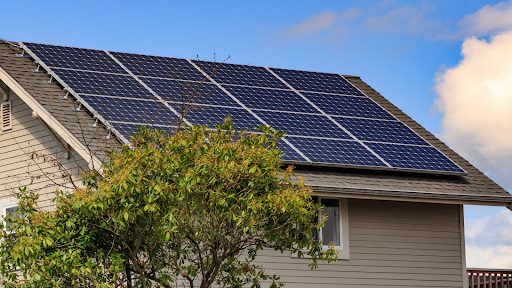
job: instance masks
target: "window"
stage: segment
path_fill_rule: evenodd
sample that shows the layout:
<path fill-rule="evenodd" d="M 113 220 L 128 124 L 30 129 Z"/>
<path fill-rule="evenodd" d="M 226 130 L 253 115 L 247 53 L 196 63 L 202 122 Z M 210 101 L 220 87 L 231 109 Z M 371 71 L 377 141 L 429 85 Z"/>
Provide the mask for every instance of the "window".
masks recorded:
<path fill-rule="evenodd" d="M 317 201 L 321 203 L 323 207 L 318 218 L 319 219 L 325 216 L 327 217 L 324 227 L 321 228 L 317 236 L 327 248 L 327 245 L 332 245 L 341 252 L 339 256 L 340 259 L 349 259 L 349 243 L 348 224 L 349 226 L 348 217 L 348 206 L 347 199 L 317 197 Z"/>
<path fill-rule="evenodd" d="M 18 210 L 18 206 L 17 199 L 14 197 L 10 197 L 8 198 L 4 198 L 0 199 L 0 207 L 1 219 L 0 221 L 3 221 L 5 226 L 4 228 L 8 231 L 9 231 L 9 223 L 4 222 L 7 216 L 12 217 L 16 217 Z"/>
<path fill-rule="evenodd" d="M 18 207 L 17 205 L 14 205 L 10 206 L 4 207 L 2 217 L 3 215 L 3 219 L 5 222 L 5 229 L 8 231 L 10 231 L 10 223 L 6 220 L 9 220 L 6 218 L 12 219 L 15 217 L 17 217 Z"/>

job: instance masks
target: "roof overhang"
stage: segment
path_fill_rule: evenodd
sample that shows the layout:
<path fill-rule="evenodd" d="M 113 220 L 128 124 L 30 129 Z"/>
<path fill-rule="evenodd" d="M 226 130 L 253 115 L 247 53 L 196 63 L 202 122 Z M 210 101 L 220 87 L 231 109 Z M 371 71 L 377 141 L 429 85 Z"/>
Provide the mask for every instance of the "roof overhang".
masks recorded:
<path fill-rule="evenodd" d="M 470 194 L 436 193 L 396 190 L 383 190 L 371 189 L 349 188 L 312 185 L 314 186 L 309 186 L 313 189 L 313 194 L 320 196 L 333 196 L 347 198 L 361 199 L 384 200 L 397 201 L 418 202 L 451 204 L 482 205 L 493 206 L 504 206 L 512 210 L 512 196 L 495 196 Z"/>

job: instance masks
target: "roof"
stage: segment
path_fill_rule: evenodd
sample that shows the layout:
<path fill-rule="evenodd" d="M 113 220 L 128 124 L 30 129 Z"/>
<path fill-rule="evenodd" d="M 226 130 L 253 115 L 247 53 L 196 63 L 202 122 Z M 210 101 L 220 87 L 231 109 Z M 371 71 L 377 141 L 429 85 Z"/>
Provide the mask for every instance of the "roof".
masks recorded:
<path fill-rule="evenodd" d="M 480 171 L 400 110 L 358 77 L 354 76 L 344 76 L 347 80 L 357 87 L 455 162 L 467 172 L 465 176 L 433 175 L 425 175 L 384 171 L 369 171 L 350 169 L 302 167 L 297 167 L 296 174 L 305 178 L 306 183 L 317 193 L 335 193 L 352 197 L 367 198 L 388 198 L 415 201 L 454 201 L 458 203 L 483 203 L 495 205 L 511 205 L 512 196 Z M 33 105 L 40 105 L 41 111 L 50 115 L 43 120 L 53 129 L 61 127 L 61 133 L 67 133 L 68 137 L 60 135 L 72 147 L 84 147 L 90 151 L 90 155 L 104 161 L 107 156 L 106 150 L 119 148 L 122 142 L 112 136 L 104 126 L 95 124 L 95 118 L 86 110 L 75 111 L 78 105 L 71 97 L 62 97 L 67 93 L 55 82 L 48 83 L 51 77 L 42 71 L 35 72 L 36 66 L 29 58 L 16 56 L 22 50 L 6 43 L 0 43 L 0 79 L 5 82 L 8 77 L 12 83 L 6 83 L 18 94 L 26 94 L 27 99 L 34 101 Z M 18 85 L 17 90 L 13 89 L 12 85 Z"/>

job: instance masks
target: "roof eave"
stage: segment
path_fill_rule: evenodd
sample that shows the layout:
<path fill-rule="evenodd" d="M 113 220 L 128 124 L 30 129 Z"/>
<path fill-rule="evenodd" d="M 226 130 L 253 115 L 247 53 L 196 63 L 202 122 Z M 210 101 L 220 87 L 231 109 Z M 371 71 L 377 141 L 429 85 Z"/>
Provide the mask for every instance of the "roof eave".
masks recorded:
<path fill-rule="evenodd" d="M 362 189 L 358 188 L 350 188 L 326 186 L 316 186 L 314 185 L 309 187 L 311 187 L 315 195 L 333 196 L 362 199 L 387 200 L 397 201 L 420 202 L 436 203 L 455 204 L 480 205 L 495 206 L 505 206 L 512 210 L 512 196 L 498 196 L 476 195 L 444 193 L 440 192 L 432 193 L 411 191 L 391 190 Z"/>

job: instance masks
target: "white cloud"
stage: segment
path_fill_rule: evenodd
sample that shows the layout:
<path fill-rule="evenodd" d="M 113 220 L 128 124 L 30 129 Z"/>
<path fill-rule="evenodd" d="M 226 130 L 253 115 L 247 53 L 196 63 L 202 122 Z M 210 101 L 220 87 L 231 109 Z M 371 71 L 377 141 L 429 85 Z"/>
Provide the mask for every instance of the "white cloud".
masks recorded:
<path fill-rule="evenodd" d="M 466 253 L 467 257 L 466 262 L 468 267 L 475 268 L 497 268 L 508 269 L 512 268 L 512 212 L 506 210 L 502 212 L 485 218 L 468 221 L 465 223 L 466 229 Z"/>
<path fill-rule="evenodd" d="M 330 28 L 333 24 L 337 16 L 337 14 L 331 11 L 327 11 L 320 14 L 315 15 L 305 20 L 290 28 L 285 34 L 289 37 L 301 37 L 306 36 L 313 33 Z"/>
<path fill-rule="evenodd" d="M 488 41 L 472 38 L 465 40 L 462 46 L 462 60 L 455 66 L 440 72 L 437 76 L 435 89 L 437 93 L 436 106 L 443 113 L 442 124 L 442 137 L 452 146 L 505 187 L 512 187 L 512 41 L 512 32 L 497 35 Z"/>
<path fill-rule="evenodd" d="M 428 14 L 431 9 L 426 6 L 420 6 L 406 5 L 394 8 L 375 15 L 369 15 L 363 24 L 365 28 L 375 32 L 383 32 L 388 33 L 403 34 L 412 36 L 417 35 L 424 35 L 428 37 L 435 37 L 434 33 L 438 33 L 442 26 L 440 22 L 428 18 Z"/>
<path fill-rule="evenodd" d="M 494 5 L 486 5 L 473 14 L 468 15 L 462 18 L 458 23 L 460 30 L 458 34 L 469 36 L 480 36 L 498 33 L 512 29 L 512 1 L 503 1 L 505 2 L 500 2 Z"/>

